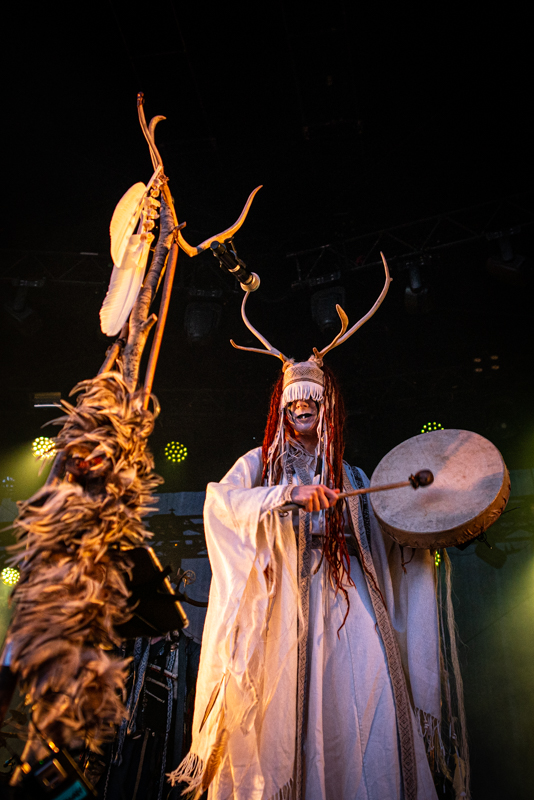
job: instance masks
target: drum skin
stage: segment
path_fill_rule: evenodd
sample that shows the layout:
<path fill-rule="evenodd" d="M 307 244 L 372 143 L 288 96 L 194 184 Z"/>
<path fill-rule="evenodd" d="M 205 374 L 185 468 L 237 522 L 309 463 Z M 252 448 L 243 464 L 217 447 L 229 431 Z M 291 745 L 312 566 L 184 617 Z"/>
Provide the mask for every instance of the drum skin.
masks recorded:
<path fill-rule="evenodd" d="M 371 487 L 407 480 L 409 476 L 423 469 L 430 469 L 435 477 L 432 485 L 415 489 L 408 487 L 370 494 L 372 506 L 382 528 L 400 545 L 416 548 L 435 549 L 467 543 L 483 533 L 499 518 L 507 503 L 510 492 L 510 480 L 508 471 L 499 450 L 485 438 L 473 432 L 453 429 L 445 429 L 422 434 L 403 442 L 387 454 L 378 465 L 372 476 Z"/>

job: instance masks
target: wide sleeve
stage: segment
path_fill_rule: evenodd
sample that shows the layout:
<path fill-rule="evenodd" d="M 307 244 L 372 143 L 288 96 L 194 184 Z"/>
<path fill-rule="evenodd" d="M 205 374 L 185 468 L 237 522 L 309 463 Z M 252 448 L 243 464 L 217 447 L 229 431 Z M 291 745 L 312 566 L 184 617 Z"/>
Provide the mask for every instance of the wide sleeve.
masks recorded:
<path fill-rule="evenodd" d="M 264 573 L 271 557 L 276 525 L 262 524 L 262 519 L 270 513 L 277 515 L 276 509 L 285 502 L 288 486 L 262 487 L 258 485 L 261 479 L 261 449 L 257 448 L 240 458 L 220 483 L 208 483 L 204 512 L 204 527 L 212 574 L 208 609 L 203 637 L 197 696 L 201 695 L 197 708 L 202 705 L 202 694 L 207 697 L 232 660 L 232 669 L 238 671 L 242 645 L 246 642 L 247 636 L 240 635 L 237 649 L 234 640 L 238 613 L 242 607 L 246 586 L 254 582 L 259 614 L 261 605 L 266 604 L 269 592 Z"/>

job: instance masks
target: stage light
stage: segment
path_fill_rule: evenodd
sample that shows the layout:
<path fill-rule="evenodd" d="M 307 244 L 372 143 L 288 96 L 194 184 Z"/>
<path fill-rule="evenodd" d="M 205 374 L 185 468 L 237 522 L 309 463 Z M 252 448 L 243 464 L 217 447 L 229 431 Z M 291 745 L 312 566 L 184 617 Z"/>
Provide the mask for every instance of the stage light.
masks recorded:
<path fill-rule="evenodd" d="M 178 463 L 184 461 L 188 453 L 187 448 L 183 445 L 177 442 L 169 442 L 165 447 L 164 452 L 165 456 L 170 462 L 174 463 Z"/>
<path fill-rule="evenodd" d="M 211 302 L 189 302 L 185 310 L 184 324 L 187 340 L 189 344 L 197 344 L 207 340 L 218 328 L 222 312 L 222 308 L 219 304 Z"/>
<path fill-rule="evenodd" d="M 439 568 L 441 561 L 441 554 L 439 550 L 438 549 L 435 553 L 434 559 L 436 568 Z"/>
<path fill-rule="evenodd" d="M 405 264 L 408 271 L 408 283 L 405 289 L 404 303 L 405 311 L 410 314 L 426 314 L 430 312 L 432 308 L 432 302 L 428 287 L 425 283 L 421 273 L 427 268 L 428 255 L 426 259 L 422 257 L 414 261 L 410 261 Z"/>
<path fill-rule="evenodd" d="M 5 567 L 0 574 L 0 577 L 3 583 L 8 586 L 13 586 L 19 581 L 20 577 L 20 573 L 18 569 L 11 567 Z"/>
<path fill-rule="evenodd" d="M 444 426 L 440 424 L 442 423 L 436 422 L 428 422 L 423 425 L 421 429 L 421 433 L 426 433 L 432 431 L 438 430 L 442 430 Z"/>
<path fill-rule="evenodd" d="M 56 453 L 55 444 L 49 437 L 42 436 L 35 439 L 32 444 L 32 451 L 34 456 L 39 459 L 44 460 L 54 457 Z"/>
<path fill-rule="evenodd" d="M 486 260 L 486 267 L 488 271 L 500 279 L 517 286 L 523 287 L 527 285 L 532 267 L 532 260 L 514 251 L 511 237 L 520 233 L 522 226 L 515 226 L 511 228 L 499 231 L 487 232 L 485 237 L 488 241 L 493 240 L 497 241 L 499 252 L 492 255 Z"/>
<path fill-rule="evenodd" d="M 323 333 L 332 330 L 338 330 L 340 326 L 340 320 L 336 308 L 336 303 L 344 309 L 345 303 L 345 289 L 341 286 L 333 286 L 326 289 L 319 291 L 312 295 L 311 300 L 311 310 L 313 319 Z"/>

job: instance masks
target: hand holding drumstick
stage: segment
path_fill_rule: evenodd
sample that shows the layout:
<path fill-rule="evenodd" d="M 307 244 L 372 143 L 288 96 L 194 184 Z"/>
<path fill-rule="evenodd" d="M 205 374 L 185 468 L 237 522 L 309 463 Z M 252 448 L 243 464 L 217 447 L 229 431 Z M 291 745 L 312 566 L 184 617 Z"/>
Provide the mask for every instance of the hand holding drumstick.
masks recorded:
<path fill-rule="evenodd" d="M 323 484 L 313 485 L 297 485 L 291 492 L 292 503 L 284 506 L 284 510 L 297 510 L 301 508 L 308 512 L 314 512 L 331 507 L 340 499 L 352 496 L 410 486 L 415 489 L 429 485 L 435 480 L 431 470 L 422 470 L 413 475 L 406 481 L 355 490 L 350 492 L 342 492 L 338 489 L 331 489 Z"/>

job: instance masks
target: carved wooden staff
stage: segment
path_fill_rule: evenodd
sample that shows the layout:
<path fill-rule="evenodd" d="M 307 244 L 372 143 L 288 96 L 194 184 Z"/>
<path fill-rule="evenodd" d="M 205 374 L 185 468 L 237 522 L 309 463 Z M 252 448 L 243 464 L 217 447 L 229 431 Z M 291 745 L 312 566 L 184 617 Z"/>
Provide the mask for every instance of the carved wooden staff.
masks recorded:
<path fill-rule="evenodd" d="M 147 126 L 144 114 L 144 97 L 139 93 L 137 103 L 140 124 L 148 144 L 157 179 L 157 188 L 162 196 L 159 235 L 152 259 L 141 289 L 134 300 L 129 319 L 122 327 L 119 337 L 109 349 L 99 374 L 106 374 L 112 370 L 119 356 L 122 361 L 122 372 L 130 394 L 135 392 L 139 382 L 140 363 L 150 330 L 157 321 L 157 325 L 143 383 L 144 390 L 143 407 L 147 408 L 149 401 L 171 295 L 179 247 L 192 257 L 207 249 L 215 239 L 226 241 L 231 238 L 244 222 L 257 189 L 250 195 L 240 216 L 233 226 L 194 247 L 187 244 L 180 233 L 186 223 L 179 224 L 160 155 L 155 143 L 154 134 L 157 123 L 165 117 L 154 117 Z M 9 635 L 0 662 L 0 725 L 10 702 L 18 678 L 10 668 Z M 47 483 L 51 493 L 61 482 L 61 478 L 71 459 L 67 458 L 67 452 L 58 452 Z M 24 755 L 26 761 L 38 756 L 38 743 L 31 734 Z M 151 308 L 164 273 L 165 277 L 158 316 L 151 312 Z"/>

